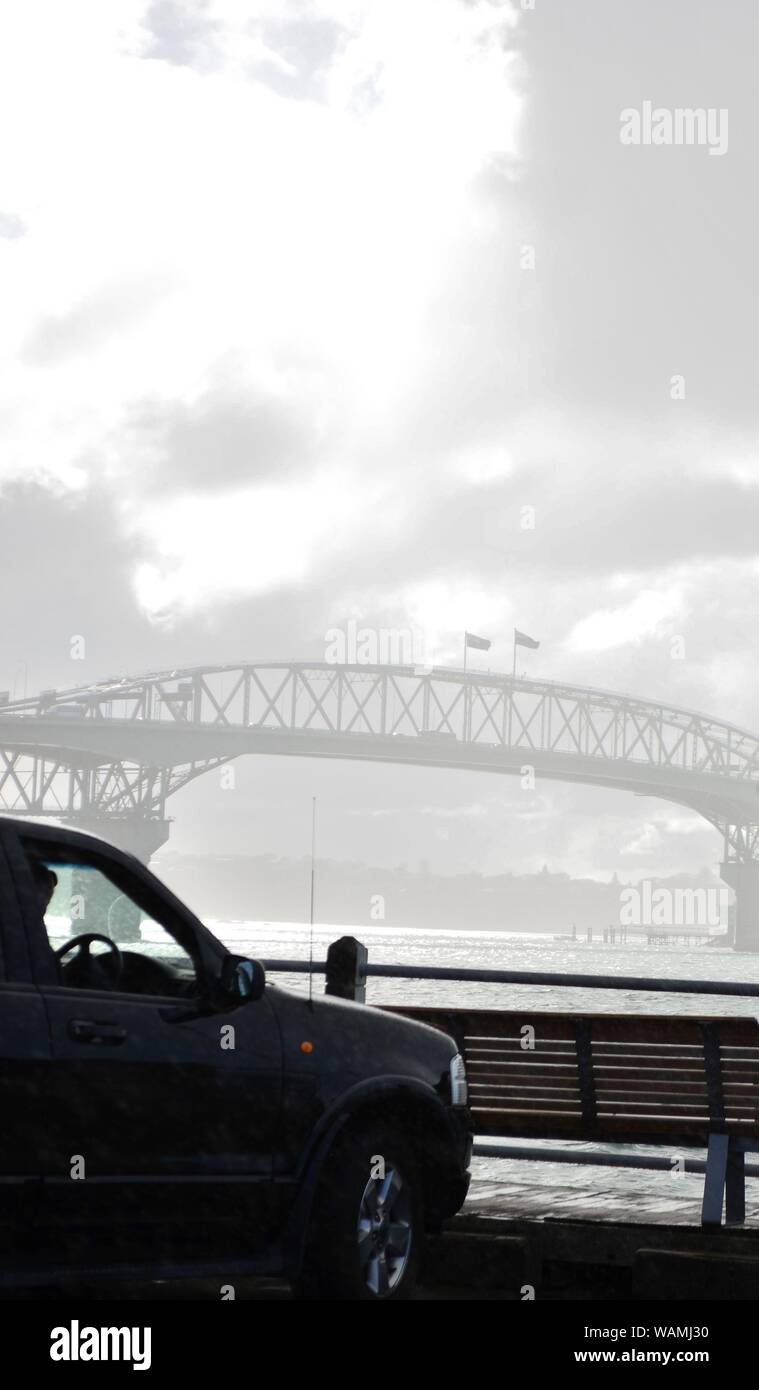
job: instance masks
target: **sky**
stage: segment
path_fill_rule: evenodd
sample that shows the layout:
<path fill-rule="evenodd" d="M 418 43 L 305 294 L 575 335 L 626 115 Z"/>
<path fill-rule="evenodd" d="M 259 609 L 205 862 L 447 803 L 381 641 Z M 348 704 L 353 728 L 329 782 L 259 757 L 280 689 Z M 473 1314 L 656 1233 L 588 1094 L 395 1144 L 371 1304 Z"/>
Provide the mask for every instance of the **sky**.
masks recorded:
<path fill-rule="evenodd" d="M 471 664 L 508 671 L 514 625 L 542 643 L 520 661 L 527 674 L 612 688 L 701 710 L 756 730 L 757 402 L 753 379 L 757 289 L 754 71 L 759 19 L 743 1 L 625 0 L 348 0 L 28 0 L 0 13 L 0 491 L 4 637 L 0 683 L 14 693 L 183 664 L 245 659 L 323 658 L 328 632 L 353 620 L 378 631 L 416 626 L 439 664 L 460 664 L 464 628 L 493 639 Z M 514 783 L 462 773 L 295 763 L 271 758 L 241 763 L 233 798 L 209 776 L 173 801 L 172 848 L 304 853 L 311 795 L 323 799 L 325 851 L 336 857 L 486 872 L 550 868 L 597 876 L 700 869 L 719 860 L 717 833 L 681 808 L 590 789 L 544 784 L 528 808 Z M 619 115 L 648 101 L 661 108 L 700 107 L 729 114 L 727 149 L 622 144 Z"/>

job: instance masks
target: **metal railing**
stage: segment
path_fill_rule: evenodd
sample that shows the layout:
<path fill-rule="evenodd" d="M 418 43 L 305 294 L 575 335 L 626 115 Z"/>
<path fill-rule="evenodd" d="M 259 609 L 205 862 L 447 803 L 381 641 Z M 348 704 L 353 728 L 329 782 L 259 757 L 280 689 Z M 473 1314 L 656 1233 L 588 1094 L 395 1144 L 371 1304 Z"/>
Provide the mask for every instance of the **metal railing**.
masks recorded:
<path fill-rule="evenodd" d="M 747 997 L 759 997 L 759 984 L 736 981 L 712 981 L 681 979 L 666 980 L 641 976 L 596 975 L 580 973 L 547 972 L 427 966 L 416 964 L 374 964 L 367 961 L 358 965 L 355 982 L 359 987 L 370 977 L 532 985 L 603 989 L 621 989 L 642 992 L 677 993 Z M 265 959 L 261 962 L 267 970 L 274 972 L 329 975 L 329 960 L 312 962 L 284 959 Z"/>
<path fill-rule="evenodd" d="M 585 1166 L 647 1169 L 672 1173 L 672 1159 L 666 1156 L 631 1153 L 609 1153 L 599 1150 L 576 1150 L 565 1148 L 540 1149 L 536 1146 L 481 1143 L 474 1145 L 473 1152 L 476 1157 L 518 1160 L 537 1160 L 547 1162 Z M 705 1159 L 685 1158 L 677 1155 L 683 1172 L 704 1175 L 708 1164 Z M 744 1171 L 747 1177 L 759 1177 L 759 1164 L 746 1163 Z"/>

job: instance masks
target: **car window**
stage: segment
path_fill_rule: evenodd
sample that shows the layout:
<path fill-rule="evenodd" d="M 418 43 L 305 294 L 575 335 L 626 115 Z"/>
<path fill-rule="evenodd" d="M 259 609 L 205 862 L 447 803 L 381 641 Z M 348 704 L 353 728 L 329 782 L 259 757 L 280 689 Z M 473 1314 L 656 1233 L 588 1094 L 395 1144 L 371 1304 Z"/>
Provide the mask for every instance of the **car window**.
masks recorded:
<path fill-rule="evenodd" d="M 59 983 L 69 987 L 188 998 L 198 992 L 199 984 L 196 962 L 168 926 L 147 914 L 130 893 L 116 884 L 100 866 L 30 848 L 26 850 L 38 904 L 51 950 L 57 958 Z M 88 942 L 80 939 L 94 935 L 103 939 Z"/>

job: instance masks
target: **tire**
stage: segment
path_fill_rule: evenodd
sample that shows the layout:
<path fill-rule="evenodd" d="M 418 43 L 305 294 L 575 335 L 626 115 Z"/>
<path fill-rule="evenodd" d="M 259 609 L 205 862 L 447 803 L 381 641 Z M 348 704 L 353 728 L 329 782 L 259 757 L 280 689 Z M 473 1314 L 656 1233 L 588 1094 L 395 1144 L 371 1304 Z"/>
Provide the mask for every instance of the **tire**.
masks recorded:
<path fill-rule="evenodd" d="M 422 1252 L 424 1220 L 422 1181 L 411 1149 L 391 1126 L 374 1124 L 340 1136 L 326 1161 L 318 1185 L 308 1227 L 300 1276 L 293 1284 L 296 1298 L 383 1301 L 408 1300 L 415 1285 Z"/>

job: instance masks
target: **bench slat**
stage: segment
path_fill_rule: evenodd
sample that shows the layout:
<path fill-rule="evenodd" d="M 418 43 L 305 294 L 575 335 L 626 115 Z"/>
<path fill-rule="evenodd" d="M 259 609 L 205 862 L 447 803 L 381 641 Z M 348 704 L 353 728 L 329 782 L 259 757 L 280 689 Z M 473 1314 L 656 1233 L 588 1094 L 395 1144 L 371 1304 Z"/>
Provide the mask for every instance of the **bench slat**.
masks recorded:
<path fill-rule="evenodd" d="M 624 1070 L 633 1071 L 637 1074 L 654 1078 L 659 1071 L 691 1072 L 704 1075 L 704 1059 L 672 1057 L 651 1059 L 650 1064 L 641 1065 L 640 1060 L 621 1054 L 613 1058 L 598 1058 L 593 1054 L 594 1070 L 599 1074 L 605 1071 L 614 1072 Z M 576 1065 L 576 1060 L 570 1057 L 558 1059 L 537 1050 L 506 1057 L 494 1052 L 487 1054 L 465 1052 L 467 1067 L 516 1068 L 537 1065 L 552 1066 L 566 1070 Z M 749 1068 L 740 1068 L 732 1071 L 732 1076 L 749 1078 L 759 1073 Z"/>
<path fill-rule="evenodd" d="M 516 1088 L 528 1088 L 535 1085 L 548 1084 L 558 1091 L 579 1091 L 579 1079 L 576 1072 L 572 1075 L 564 1077 L 555 1077 L 549 1072 L 536 1070 L 516 1076 L 506 1073 L 476 1073 L 469 1076 L 470 1087 L 481 1085 L 506 1085 Z"/>
<path fill-rule="evenodd" d="M 559 1076 L 577 1075 L 577 1062 L 559 1063 L 553 1063 L 545 1061 L 539 1056 L 534 1060 L 499 1062 L 498 1060 L 478 1062 L 472 1062 L 467 1056 L 466 1060 L 468 1073 L 475 1075 L 485 1073 L 523 1075 L 538 1071 L 542 1071 Z"/>
<path fill-rule="evenodd" d="M 565 1100 L 572 1106 L 581 1094 L 579 1084 L 572 1087 L 555 1087 L 549 1079 L 539 1078 L 524 1084 L 515 1085 L 487 1082 L 473 1085 L 472 1092 L 475 1100 L 485 1091 L 491 1094 L 506 1097 L 513 1097 L 515 1105 L 522 1099 L 528 1102 L 531 1095 L 538 1091 L 549 1091 L 560 1100 Z M 511 1105 L 512 1101 L 507 1099 L 505 1103 Z"/>

